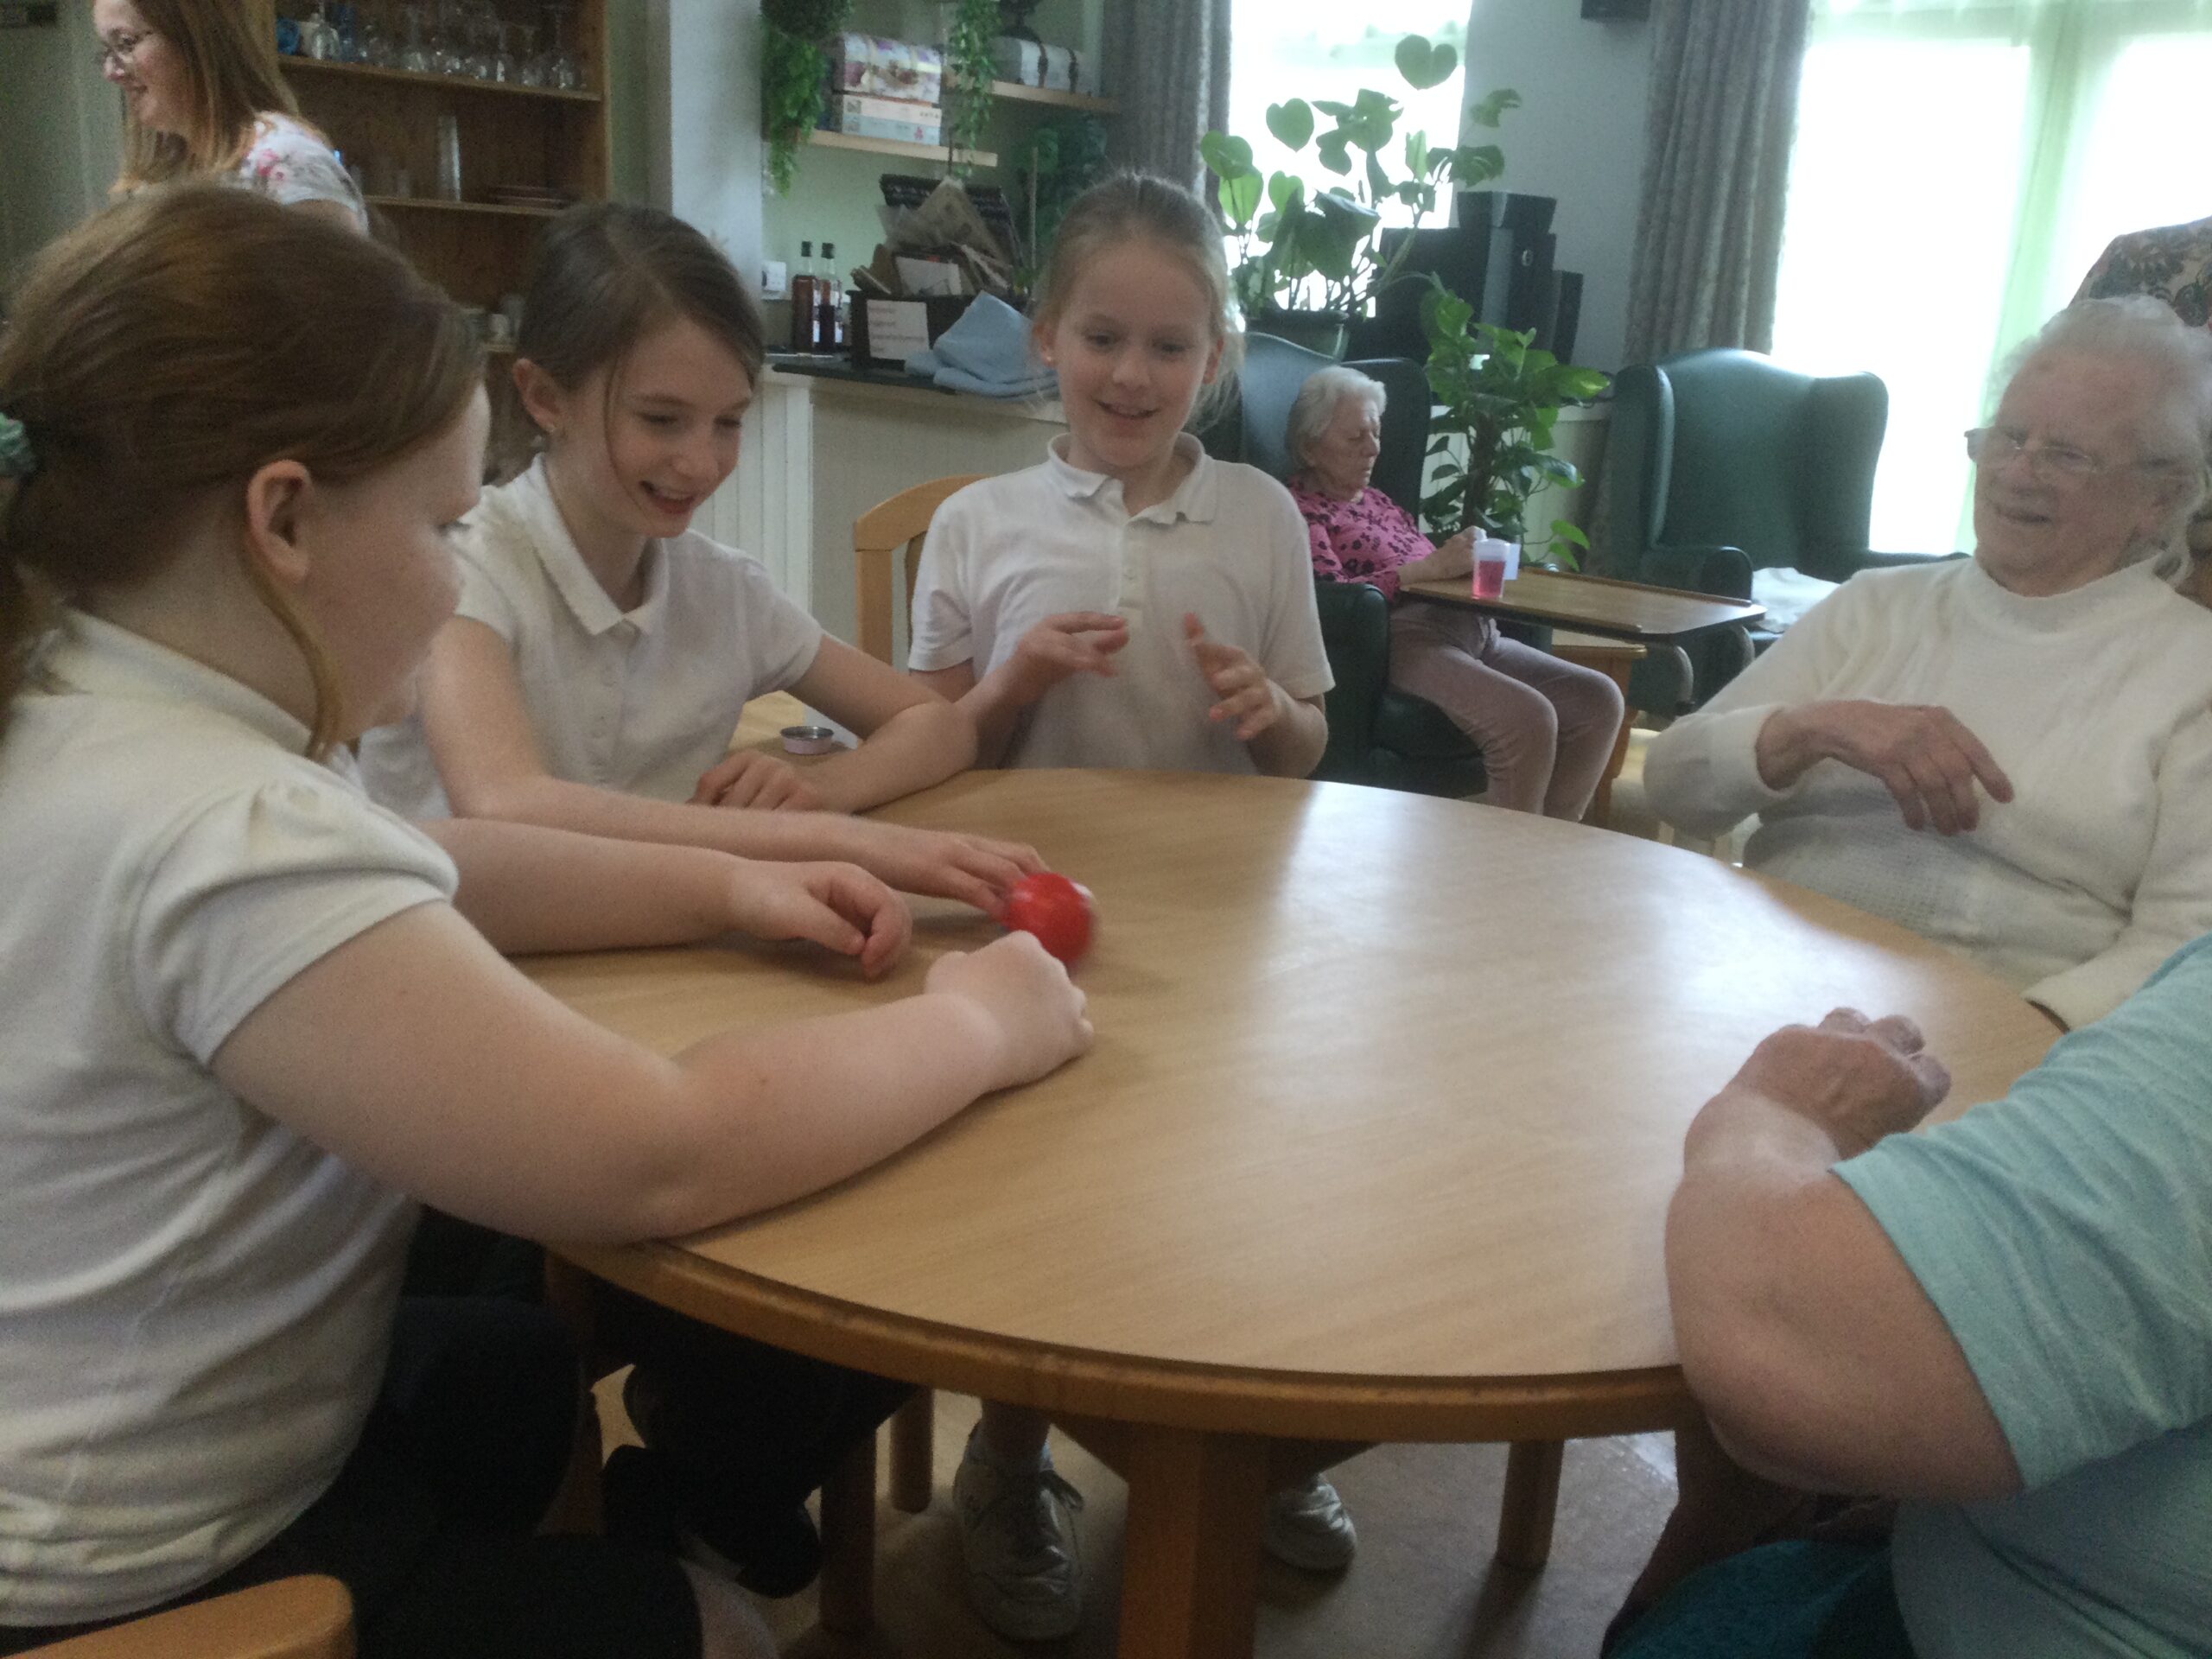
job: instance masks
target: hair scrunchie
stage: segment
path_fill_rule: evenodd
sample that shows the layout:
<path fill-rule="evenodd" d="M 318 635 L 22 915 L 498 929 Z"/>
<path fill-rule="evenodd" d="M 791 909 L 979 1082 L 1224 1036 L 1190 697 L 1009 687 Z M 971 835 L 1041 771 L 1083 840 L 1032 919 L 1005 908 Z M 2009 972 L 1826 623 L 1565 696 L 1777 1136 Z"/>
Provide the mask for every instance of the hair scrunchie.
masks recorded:
<path fill-rule="evenodd" d="M 24 480 L 29 478 L 36 469 L 37 461 L 24 423 L 0 411 L 0 479 Z"/>

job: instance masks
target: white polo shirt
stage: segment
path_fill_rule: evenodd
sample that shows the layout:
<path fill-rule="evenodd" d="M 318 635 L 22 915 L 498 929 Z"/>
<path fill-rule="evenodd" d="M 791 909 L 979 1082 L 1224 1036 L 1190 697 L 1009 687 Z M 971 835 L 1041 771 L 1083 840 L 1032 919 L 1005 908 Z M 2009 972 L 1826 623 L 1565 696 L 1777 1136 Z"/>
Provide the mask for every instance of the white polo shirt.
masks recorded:
<path fill-rule="evenodd" d="M 232 1095 L 209 1070 L 213 1057 L 245 1018 L 305 968 L 390 917 L 453 893 L 454 868 L 434 842 L 367 801 L 353 779 L 303 757 L 307 731 L 245 686 L 118 627 L 73 614 L 47 665 L 50 688 L 19 698 L 0 747 L 0 1626 L 73 1623 L 131 1612 L 204 1584 L 263 1546 L 323 1492 L 350 1452 L 378 1389 L 414 1211 L 411 1203 Z"/>
<path fill-rule="evenodd" d="M 1197 613 L 1211 639 L 1242 648 L 1294 698 L 1318 696 L 1332 685 L 1317 619 L 1306 525 L 1286 488 L 1255 467 L 1213 461 L 1187 433 L 1177 441 L 1192 469 L 1170 498 L 1132 516 L 1124 510 L 1119 480 L 1076 468 L 1065 459 L 1065 436 L 1053 440 L 1042 465 L 972 485 L 948 499 L 935 515 L 920 564 L 913 604 L 911 668 L 922 672 L 971 662 L 979 680 L 1008 658 L 1027 630 L 1052 614 L 1084 610 L 1121 613 L 1130 627 L 1113 677 L 1078 675 L 1058 684 L 1030 709 L 1007 753 L 1007 766 L 1163 769 L 1251 773 L 1256 770 L 1246 745 L 1206 714 L 1216 700 L 1184 635 L 1184 614 Z"/>
<path fill-rule="evenodd" d="M 819 623 L 779 592 L 760 563 L 695 531 L 646 545 L 644 600 L 632 611 L 620 611 L 583 561 L 552 498 L 542 459 L 510 483 L 486 492 L 465 523 L 460 546 L 464 584 L 456 614 L 484 623 L 508 644 L 546 771 L 564 780 L 677 802 L 689 799 L 701 774 L 723 758 L 745 704 L 756 696 L 788 688 L 810 668 L 823 637 Z M 361 760 L 374 798 L 412 817 L 442 817 L 448 810 L 416 717 L 365 738 Z"/>

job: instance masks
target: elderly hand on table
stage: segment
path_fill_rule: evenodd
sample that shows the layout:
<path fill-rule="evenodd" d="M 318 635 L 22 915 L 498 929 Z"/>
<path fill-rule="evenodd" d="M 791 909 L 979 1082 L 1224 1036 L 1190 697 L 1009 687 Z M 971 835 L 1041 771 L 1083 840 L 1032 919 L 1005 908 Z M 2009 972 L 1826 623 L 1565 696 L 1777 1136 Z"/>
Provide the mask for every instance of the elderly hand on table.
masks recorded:
<path fill-rule="evenodd" d="M 1825 1017 L 1818 1027 L 1785 1027 L 1764 1040 L 1719 1096 L 1710 1102 L 1692 1125 L 1685 1147 L 1686 1162 L 1694 1162 L 1707 1135 L 1727 1135 L 1738 1098 L 1746 1094 L 1783 1109 L 1818 1129 L 1832 1145 L 1831 1160 L 1854 1155 L 1885 1135 L 1915 1128 L 1949 1090 L 1949 1073 L 1937 1058 L 1926 1052 L 1919 1027 L 1900 1015 L 1871 1020 L 1855 1010 L 1840 1007 Z"/>

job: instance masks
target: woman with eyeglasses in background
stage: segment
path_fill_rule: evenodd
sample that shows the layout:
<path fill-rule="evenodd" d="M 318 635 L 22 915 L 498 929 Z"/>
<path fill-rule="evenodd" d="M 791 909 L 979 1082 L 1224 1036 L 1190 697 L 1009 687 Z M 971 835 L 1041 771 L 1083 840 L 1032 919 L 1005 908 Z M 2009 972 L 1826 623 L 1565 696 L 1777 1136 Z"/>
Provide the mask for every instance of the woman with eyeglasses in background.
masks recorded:
<path fill-rule="evenodd" d="M 2212 337 L 2139 296 L 2078 302 L 2056 315 L 2019 355 L 1989 425 L 1967 434 L 1976 470 L 1974 557 L 1861 574 L 1821 603 L 1700 712 L 1678 721 L 1650 747 L 1644 780 L 1654 811 L 1688 834 L 1714 836 L 1758 813 L 1744 863 L 1880 915 L 1969 957 L 2069 1029 L 2098 1019 L 2133 993 L 2171 952 L 2212 925 L 2212 614 L 2177 593 L 2190 512 L 2204 495 L 2212 413 Z"/>
<path fill-rule="evenodd" d="M 125 195 L 147 186 L 191 177 L 226 177 L 286 204 L 365 232 L 368 215 L 359 190 L 323 135 L 302 120 L 279 71 L 269 8 L 258 0 L 92 0 L 102 73 L 124 93 L 126 126 L 124 162 L 114 193 Z"/>

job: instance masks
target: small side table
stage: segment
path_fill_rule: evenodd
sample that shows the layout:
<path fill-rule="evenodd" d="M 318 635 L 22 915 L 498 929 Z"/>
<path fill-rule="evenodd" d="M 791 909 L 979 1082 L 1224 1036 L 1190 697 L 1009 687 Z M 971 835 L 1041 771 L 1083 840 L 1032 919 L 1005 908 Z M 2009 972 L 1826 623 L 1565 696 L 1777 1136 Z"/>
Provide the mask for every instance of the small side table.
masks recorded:
<path fill-rule="evenodd" d="M 1647 646 L 1633 642 L 1568 631 L 1554 631 L 1550 652 L 1563 660 L 1605 673 L 1626 696 L 1632 664 L 1647 655 Z M 1628 749 L 1629 725 L 1625 712 L 1612 751 L 1583 822 L 1609 828 L 1612 786 L 1623 767 Z"/>

